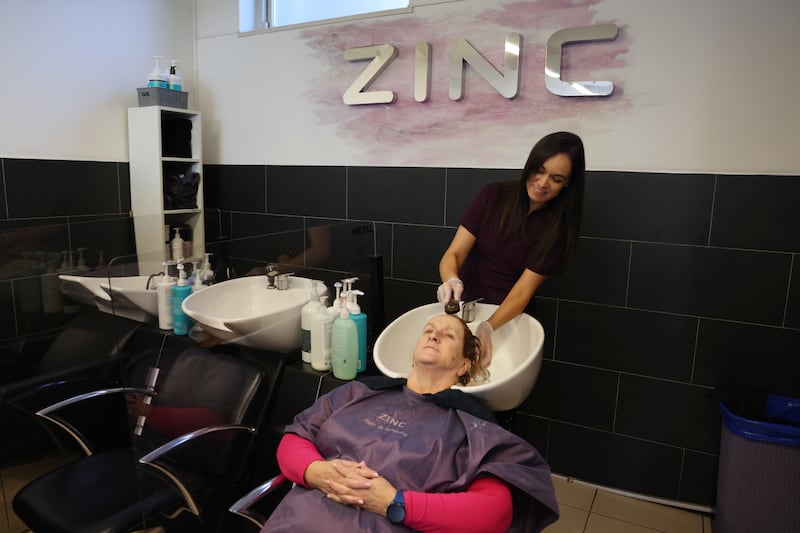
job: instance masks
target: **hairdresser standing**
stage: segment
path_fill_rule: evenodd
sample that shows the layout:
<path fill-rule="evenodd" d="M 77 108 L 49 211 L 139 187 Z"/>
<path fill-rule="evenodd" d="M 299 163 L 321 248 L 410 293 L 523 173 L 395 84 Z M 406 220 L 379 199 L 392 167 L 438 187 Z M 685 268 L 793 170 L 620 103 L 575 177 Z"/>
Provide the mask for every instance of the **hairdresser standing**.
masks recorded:
<path fill-rule="evenodd" d="M 494 314 L 487 320 L 478 325 L 476 333 L 483 346 L 482 363 L 488 368 L 492 358 L 491 335 L 493 331 L 525 311 L 532 314 L 534 293 L 549 276 L 560 274 L 576 248 L 582 208 L 585 176 L 585 160 L 583 143 L 577 135 L 567 132 L 556 132 L 543 137 L 531 150 L 520 180 L 489 184 L 474 198 L 463 217 L 451 243 L 440 260 L 439 272 L 443 282 L 437 290 L 438 300 L 445 303 L 452 299 L 467 301 L 482 297 L 486 303 L 500 304 Z"/>

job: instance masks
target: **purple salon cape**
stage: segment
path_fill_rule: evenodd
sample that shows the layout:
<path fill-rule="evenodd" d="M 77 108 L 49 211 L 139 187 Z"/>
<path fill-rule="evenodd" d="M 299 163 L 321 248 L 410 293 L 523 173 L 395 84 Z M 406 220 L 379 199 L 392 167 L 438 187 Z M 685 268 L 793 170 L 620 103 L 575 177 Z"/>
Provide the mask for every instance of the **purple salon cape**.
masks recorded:
<path fill-rule="evenodd" d="M 376 390 L 359 381 L 348 383 L 319 398 L 315 404 L 299 414 L 285 430 L 314 442 L 323 457 L 364 461 L 400 490 L 435 492 L 464 492 L 477 477 L 492 475 L 504 481 L 511 487 L 514 513 L 510 532 L 538 532 L 558 518 L 558 509 L 548 464 L 529 443 L 480 416 L 482 412 L 493 418 L 478 402 L 462 392 L 452 389 L 436 395 L 420 395 L 404 387 L 404 380 L 374 379 L 385 384 Z M 392 532 L 409 531 L 406 527 L 391 524 L 385 517 L 328 500 L 321 491 L 295 486 L 276 509 L 262 530 L 267 532 L 316 533 Z"/>

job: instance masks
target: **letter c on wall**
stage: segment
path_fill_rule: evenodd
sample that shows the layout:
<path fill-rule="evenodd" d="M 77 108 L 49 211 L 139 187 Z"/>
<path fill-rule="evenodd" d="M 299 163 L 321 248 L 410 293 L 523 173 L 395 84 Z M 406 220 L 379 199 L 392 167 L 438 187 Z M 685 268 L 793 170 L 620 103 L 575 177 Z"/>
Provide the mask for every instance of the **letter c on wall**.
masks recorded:
<path fill-rule="evenodd" d="M 606 40 L 613 40 L 617 37 L 619 30 L 617 26 L 612 24 L 567 28 L 557 31 L 548 39 L 545 62 L 545 83 L 548 90 L 554 94 L 561 96 L 609 96 L 614 91 L 614 84 L 609 81 L 566 81 L 561 79 L 562 47 L 567 43 Z"/>

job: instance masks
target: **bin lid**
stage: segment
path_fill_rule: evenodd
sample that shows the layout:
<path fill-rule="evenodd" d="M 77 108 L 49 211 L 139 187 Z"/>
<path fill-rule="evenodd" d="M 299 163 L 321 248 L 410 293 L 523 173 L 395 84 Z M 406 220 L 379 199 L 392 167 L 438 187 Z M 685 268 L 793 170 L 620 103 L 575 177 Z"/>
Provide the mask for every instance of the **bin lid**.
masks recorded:
<path fill-rule="evenodd" d="M 765 419 L 757 420 L 746 418 L 733 413 L 721 399 L 719 402 L 723 423 L 734 434 L 750 440 L 755 440 L 791 446 L 800 447 L 800 425 L 796 425 L 800 419 L 800 400 L 783 396 L 773 395 L 767 395 L 764 415 Z"/>

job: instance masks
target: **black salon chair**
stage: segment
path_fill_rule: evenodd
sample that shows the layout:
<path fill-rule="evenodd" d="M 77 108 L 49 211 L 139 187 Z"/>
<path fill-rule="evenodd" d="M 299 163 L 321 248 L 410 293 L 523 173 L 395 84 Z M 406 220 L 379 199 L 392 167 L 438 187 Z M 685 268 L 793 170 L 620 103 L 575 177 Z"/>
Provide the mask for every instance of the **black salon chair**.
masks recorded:
<path fill-rule="evenodd" d="M 72 319 L 42 352 L 37 353 L 37 348 L 29 348 L 22 343 L 18 349 L 19 355 L 9 355 L 0 360 L 0 400 L 8 401 L 31 388 L 41 384 L 53 382 L 60 379 L 83 377 L 106 377 L 114 366 L 116 359 L 137 331 L 142 327 L 142 323 L 125 318 L 101 312 L 96 309 L 87 309 Z"/>
<path fill-rule="evenodd" d="M 74 395 L 119 381 L 120 358 L 141 328 L 142 324 L 125 318 L 102 313 L 96 309 L 89 309 L 75 316 L 57 336 L 46 343 L 29 339 L 21 341 L 14 353 L 5 353 L 0 363 L 0 425 L 11 438 L 0 439 L 0 467 L 39 458 L 55 449 L 69 448 L 72 444 L 62 439 L 32 413 L 45 406 Z"/>
<path fill-rule="evenodd" d="M 133 387 L 119 387 L 87 393 L 41 410 L 36 414 L 59 426 L 80 442 L 86 456 L 37 478 L 19 491 L 13 501 L 13 508 L 22 521 L 33 531 L 58 533 L 95 531 L 122 532 L 161 526 L 171 530 L 211 531 L 216 516 L 225 511 L 216 502 L 230 502 L 241 490 L 236 488 L 247 475 L 247 460 L 251 454 L 257 425 L 266 417 L 285 362 L 281 359 L 259 360 L 246 353 L 192 348 L 178 353 L 173 361 L 158 360 L 159 373 L 154 388 L 152 381 Z M 90 443 L 82 441 L 82 433 L 60 414 L 82 403 L 111 395 L 127 397 L 128 413 L 122 407 L 120 417 L 131 415 L 132 438 L 129 446 L 95 452 Z M 132 375 L 153 376 L 152 372 L 128 368 Z M 142 358 L 142 364 L 152 365 L 152 358 Z M 144 407 L 145 398 L 151 398 L 150 408 Z"/>

